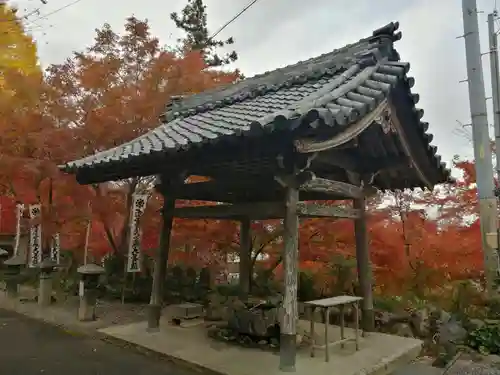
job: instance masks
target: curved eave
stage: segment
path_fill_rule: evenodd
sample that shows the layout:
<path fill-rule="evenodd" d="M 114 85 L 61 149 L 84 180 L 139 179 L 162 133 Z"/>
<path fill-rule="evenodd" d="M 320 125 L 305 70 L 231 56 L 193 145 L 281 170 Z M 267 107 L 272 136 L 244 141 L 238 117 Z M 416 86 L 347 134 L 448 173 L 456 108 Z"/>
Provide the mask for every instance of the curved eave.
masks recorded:
<path fill-rule="evenodd" d="M 346 133 L 344 143 L 362 133 L 374 121 L 367 121 L 385 102 L 393 106 L 394 116 L 399 125 L 398 132 L 407 155 L 419 177 L 420 182 L 412 181 L 408 187 L 426 186 L 431 187 L 436 184 L 452 181 L 451 172 L 441 160 L 436 147 L 431 144 L 433 137 L 428 131 L 428 123 L 422 122 L 423 110 L 415 108 L 420 96 L 411 92 L 415 80 L 407 75 L 410 64 L 392 60 L 398 55 L 392 48 L 392 41 L 399 39 L 394 33 L 398 24 L 391 24 L 389 29 L 385 28 L 375 33 L 373 38 L 358 42 L 354 62 L 345 62 L 317 71 L 313 77 L 305 74 L 294 76 L 280 86 L 267 86 L 232 97 L 205 108 L 200 113 L 177 118 L 167 124 L 162 124 L 154 130 L 121 146 L 60 166 L 64 172 L 75 174 L 79 183 L 86 184 L 161 173 L 167 164 L 189 169 L 189 164 L 181 165 L 191 155 L 206 155 L 213 151 L 222 149 L 229 144 L 240 145 L 252 139 L 264 142 L 270 134 L 281 134 L 285 132 L 295 135 L 333 134 Z M 291 104 L 260 117 L 251 116 L 244 121 L 237 118 L 229 126 L 218 123 L 206 124 L 204 120 L 222 108 L 230 112 L 232 106 L 265 96 L 287 87 L 300 86 L 309 80 L 316 80 L 320 77 L 329 77 L 330 81 L 315 92 Z M 298 142 L 295 146 L 302 152 L 315 152 L 319 149 L 308 148 Z M 325 149 L 337 145 L 324 145 Z M 257 146 L 265 148 L 264 143 Z M 205 163 L 209 162 L 202 156 Z"/>
<path fill-rule="evenodd" d="M 424 110 L 416 107 L 420 95 L 410 92 L 415 80 L 406 78 L 394 89 L 391 101 L 391 107 L 395 124 L 398 128 L 400 140 L 411 163 L 420 179 L 425 185 L 426 188 L 432 189 L 436 185 L 446 183 L 455 183 L 451 175 L 451 169 L 447 168 L 446 164 L 438 153 L 438 147 L 431 144 L 434 138 L 433 134 L 428 132 L 429 123 L 422 121 Z M 423 187 L 425 186 L 411 186 L 414 187 Z"/>
<path fill-rule="evenodd" d="M 426 188 L 431 189 L 438 184 L 455 182 L 451 175 L 451 171 L 442 160 L 441 156 L 437 154 L 437 147 L 432 145 L 433 135 L 428 132 L 429 124 L 422 121 L 424 110 L 415 107 L 419 100 L 419 95 L 410 91 L 415 82 L 413 78 L 406 75 L 409 70 L 409 64 L 400 64 L 405 67 L 404 72 L 395 69 L 396 63 L 389 66 L 381 66 L 386 74 L 397 77 L 397 81 L 391 80 L 391 90 L 386 101 L 380 103 L 362 118 L 357 118 L 355 123 L 330 139 L 318 141 L 309 139 L 296 141 L 296 146 L 299 151 L 305 153 L 319 152 L 335 148 L 353 140 L 370 127 L 374 125 L 374 121 L 384 110 L 388 109 L 393 122 L 392 126 L 398 135 L 400 143 L 410 163 L 408 168 L 412 168 L 417 179 L 403 185 L 395 184 L 393 189 L 389 186 L 389 190 L 404 188 Z M 324 125 L 332 122 L 331 113 L 317 110 L 322 115 L 318 118 Z"/>

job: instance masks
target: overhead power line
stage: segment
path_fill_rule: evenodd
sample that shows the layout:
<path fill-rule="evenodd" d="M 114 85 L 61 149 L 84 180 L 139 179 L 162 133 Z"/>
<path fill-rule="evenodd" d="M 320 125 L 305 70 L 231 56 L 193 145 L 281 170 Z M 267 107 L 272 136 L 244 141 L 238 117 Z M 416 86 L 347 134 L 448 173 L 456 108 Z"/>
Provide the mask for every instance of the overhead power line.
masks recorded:
<path fill-rule="evenodd" d="M 46 19 L 51 16 L 70 7 L 79 3 L 84 0 L 75 0 L 72 2 L 68 3 L 65 5 L 52 11 L 45 14 L 41 15 L 38 17 L 28 21 L 30 22 L 28 23 L 33 23 L 37 21 Z"/>
<path fill-rule="evenodd" d="M 227 27 L 236 20 L 249 9 L 259 1 L 260 0 L 253 0 L 247 5 L 238 13 L 232 18 L 219 28 L 209 39 L 210 40 L 214 39 L 218 34 L 219 34 Z"/>
<path fill-rule="evenodd" d="M 40 12 L 40 8 L 37 8 L 20 17 L 16 17 L 13 19 L 8 19 L 10 18 L 4 19 L 0 19 L 0 22 L 12 22 L 19 21 L 23 19 L 28 20 L 29 17 L 35 14 L 39 14 Z"/>
<path fill-rule="evenodd" d="M 37 8 L 20 17 L 18 17 L 14 20 L 9 19 L 7 20 L 0 20 L 0 22 L 13 22 L 22 20 L 26 20 L 29 24 L 34 23 L 37 21 L 46 19 L 51 16 L 74 5 L 84 0 L 74 0 L 74 1 L 66 4 L 52 11 L 45 14 L 40 14 L 40 8 Z M 37 17 L 33 19 L 28 19 L 33 15 L 37 14 Z M 43 4 L 46 5 L 46 2 L 42 1 Z"/>

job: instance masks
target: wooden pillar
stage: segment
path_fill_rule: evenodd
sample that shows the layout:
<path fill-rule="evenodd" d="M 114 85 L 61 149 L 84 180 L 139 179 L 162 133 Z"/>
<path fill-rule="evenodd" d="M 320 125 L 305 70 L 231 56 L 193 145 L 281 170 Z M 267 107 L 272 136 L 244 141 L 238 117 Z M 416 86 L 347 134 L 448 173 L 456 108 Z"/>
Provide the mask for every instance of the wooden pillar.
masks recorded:
<path fill-rule="evenodd" d="M 297 210 L 297 206 L 299 198 L 299 192 L 297 188 L 289 184 L 286 188 L 285 199 L 286 208 L 284 222 L 284 253 L 283 257 L 284 269 L 284 294 L 282 322 L 280 325 L 280 370 L 284 372 L 295 372 L 296 356 L 296 327 L 298 316 L 297 289 L 298 289 L 298 239 L 299 219 Z"/>
<path fill-rule="evenodd" d="M 162 226 L 160 236 L 159 247 L 157 251 L 154 266 L 153 281 L 150 301 L 147 318 L 149 331 L 155 331 L 159 330 L 162 305 L 163 301 L 163 289 L 165 282 L 171 234 L 173 219 L 173 210 L 175 206 L 175 197 L 170 195 L 166 196 L 164 193 L 164 202 L 162 210 Z"/>
<path fill-rule="evenodd" d="M 239 264 L 239 278 L 240 294 L 242 299 L 247 299 L 250 292 L 251 272 L 252 247 L 251 234 L 250 230 L 251 222 L 248 218 L 243 218 L 240 222 L 240 241 Z"/>
<path fill-rule="evenodd" d="M 355 233 L 356 251 L 357 267 L 359 282 L 363 299 L 361 303 L 362 317 L 362 322 L 361 326 L 364 332 L 374 332 L 373 290 L 372 289 L 372 271 L 369 251 L 367 225 L 366 220 L 366 197 L 354 199 L 354 208 L 360 210 L 360 217 L 355 220 Z"/>

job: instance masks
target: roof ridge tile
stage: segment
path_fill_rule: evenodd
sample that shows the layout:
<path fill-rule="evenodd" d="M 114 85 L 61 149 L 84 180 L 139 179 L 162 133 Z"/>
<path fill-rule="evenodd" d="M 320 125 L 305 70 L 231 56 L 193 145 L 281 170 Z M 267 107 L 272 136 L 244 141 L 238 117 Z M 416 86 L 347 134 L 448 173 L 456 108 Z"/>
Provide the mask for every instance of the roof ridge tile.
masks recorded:
<path fill-rule="evenodd" d="M 392 43 L 401 37 L 400 33 L 394 34 L 399 27 L 399 22 L 392 22 L 372 32 L 372 36 L 361 39 L 357 42 L 343 46 L 334 50 L 306 60 L 297 62 L 274 70 L 265 72 L 245 79 L 239 82 L 221 87 L 202 93 L 193 95 L 178 102 L 176 108 L 170 112 L 162 115 L 162 122 L 168 122 L 179 117 L 184 118 L 225 106 L 267 94 L 268 92 L 277 91 L 285 87 L 290 87 L 319 79 L 326 75 L 335 75 L 342 69 L 346 69 L 355 64 L 366 66 L 374 65 L 388 54 L 395 54 Z M 343 61 L 336 61 L 340 56 Z M 389 45 L 389 50 L 383 48 Z M 266 77 L 268 82 L 263 81 Z"/>

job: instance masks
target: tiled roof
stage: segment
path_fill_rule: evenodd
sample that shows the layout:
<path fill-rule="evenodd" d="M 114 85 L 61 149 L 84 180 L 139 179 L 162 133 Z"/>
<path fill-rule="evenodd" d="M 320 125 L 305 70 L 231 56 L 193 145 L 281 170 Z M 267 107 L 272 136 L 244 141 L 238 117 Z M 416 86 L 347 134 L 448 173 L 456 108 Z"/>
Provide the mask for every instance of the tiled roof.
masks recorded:
<path fill-rule="evenodd" d="M 406 79 L 411 87 L 412 79 L 405 77 L 410 64 L 399 62 L 399 57 L 392 44 L 401 38 L 401 33 L 397 32 L 398 23 L 392 23 L 373 32 L 372 36 L 329 53 L 270 72 L 259 75 L 225 87 L 192 96 L 171 107 L 164 117 L 168 121 L 142 136 L 123 145 L 64 165 L 62 169 L 69 172 L 94 166 L 111 167 L 142 155 L 173 152 L 232 137 L 273 131 L 276 126 L 284 126 L 294 129 L 300 126 L 307 126 L 316 118 L 331 126 L 343 126 L 355 122 L 385 99 L 390 90 L 401 80 Z M 424 133 L 428 124 L 420 123 Z M 436 153 L 429 148 L 431 156 Z"/>

